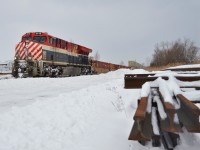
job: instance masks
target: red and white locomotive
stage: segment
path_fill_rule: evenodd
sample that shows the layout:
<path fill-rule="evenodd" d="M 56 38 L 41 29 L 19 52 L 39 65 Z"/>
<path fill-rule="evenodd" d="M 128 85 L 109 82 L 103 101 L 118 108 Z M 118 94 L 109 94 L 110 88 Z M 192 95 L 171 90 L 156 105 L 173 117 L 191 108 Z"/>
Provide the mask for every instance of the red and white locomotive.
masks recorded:
<path fill-rule="evenodd" d="M 92 51 L 92 50 L 83 46 L 63 40 L 56 37 L 52 36 L 45 32 L 31 32 L 23 35 L 20 43 L 16 45 L 15 52 L 15 58 L 12 73 L 14 77 L 18 77 L 20 73 L 24 77 L 47 76 L 55 77 L 58 76 L 71 76 L 76 75 L 87 74 L 91 73 L 91 61 L 88 56 Z"/>

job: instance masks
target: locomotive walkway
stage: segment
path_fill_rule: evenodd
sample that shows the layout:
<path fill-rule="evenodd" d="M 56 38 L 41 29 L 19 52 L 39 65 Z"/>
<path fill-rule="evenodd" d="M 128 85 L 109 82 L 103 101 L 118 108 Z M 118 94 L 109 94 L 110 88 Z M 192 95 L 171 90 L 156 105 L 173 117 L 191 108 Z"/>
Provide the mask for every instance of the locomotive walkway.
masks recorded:
<path fill-rule="evenodd" d="M 158 147 L 162 145 L 167 149 L 172 149 L 178 145 L 180 140 L 180 135 L 178 134 L 186 131 L 184 131 L 186 128 L 187 132 L 196 133 L 200 133 L 200 125 L 199 121 L 200 109 L 194 104 L 200 102 L 200 100 L 191 100 L 187 98 L 184 94 L 186 89 L 200 90 L 200 82 L 195 82 L 200 80 L 200 76 L 161 76 L 159 77 L 154 74 L 126 74 L 124 80 L 125 78 L 125 89 L 134 89 L 141 88 L 141 97 L 138 101 L 138 106 L 133 118 L 134 122 L 132 129 L 129 136 L 129 140 L 135 140 L 139 142 L 144 145 L 151 140 L 153 146 Z"/>

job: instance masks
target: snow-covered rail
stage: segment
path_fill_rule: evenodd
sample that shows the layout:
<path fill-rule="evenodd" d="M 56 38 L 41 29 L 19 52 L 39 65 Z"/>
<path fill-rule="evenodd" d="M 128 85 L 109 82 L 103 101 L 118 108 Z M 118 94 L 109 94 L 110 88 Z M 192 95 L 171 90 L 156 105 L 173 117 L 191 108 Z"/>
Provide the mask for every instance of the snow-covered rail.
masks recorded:
<path fill-rule="evenodd" d="M 185 67 L 187 68 L 175 68 L 177 67 L 173 68 L 174 67 L 166 69 L 165 70 L 178 71 L 200 71 L 200 67 L 191 68 Z"/>
<path fill-rule="evenodd" d="M 126 74 L 124 78 L 125 82 L 125 88 L 128 89 L 134 89 L 141 88 L 144 83 L 147 82 L 156 80 L 159 77 L 157 76 L 153 76 L 156 74 L 135 74 L 137 75 L 133 74 Z M 175 78 L 181 81 L 200 81 L 200 76 L 176 76 Z M 170 78 L 167 76 L 162 76 L 162 79 L 168 80 Z M 200 85 L 198 86 L 195 87 L 200 89 Z M 185 86 L 186 88 L 191 87 L 189 86 Z"/>
<path fill-rule="evenodd" d="M 151 140 L 153 146 L 161 146 L 161 144 L 167 149 L 173 149 L 179 143 L 180 137 L 179 133 L 184 132 L 185 128 L 189 132 L 196 133 L 200 133 L 200 109 L 190 100 L 184 96 L 183 91 L 181 87 L 187 87 L 191 88 L 198 89 L 198 86 L 192 86 L 196 84 L 184 84 L 178 85 L 176 81 L 178 81 L 177 78 L 183 81 L 193 81 L 200 80 L 200 77 L 153 77 L 149 77 L 145 75 L 139 76 L 141 75 L 125 75 L 125 88 L 137 88 L 141 87 L 141 97 L 138 101 L 138 106 L 134 116 L 134 123 L 131 131 L 129 136 L 129 140 L 135 140 L 139 142 L 144 145 Z"/>

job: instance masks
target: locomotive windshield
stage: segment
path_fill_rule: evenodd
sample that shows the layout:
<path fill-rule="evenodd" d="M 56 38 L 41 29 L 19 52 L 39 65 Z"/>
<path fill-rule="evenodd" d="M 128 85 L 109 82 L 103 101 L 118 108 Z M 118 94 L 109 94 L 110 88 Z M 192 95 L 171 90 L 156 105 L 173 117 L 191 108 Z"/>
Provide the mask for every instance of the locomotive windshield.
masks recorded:
<path fill-rule="evenodd" d="M 40 43 L 44 43 L 46 40 L 47 39 L 46 36 L 35 36 L 34 38 L 33 36 L 33 41 Z"/>
<path fill-rule="evenodd" d="M 22 41 L 28 40 L 32 40 L 32 37 L 24 37 L 23 36 Z"/>

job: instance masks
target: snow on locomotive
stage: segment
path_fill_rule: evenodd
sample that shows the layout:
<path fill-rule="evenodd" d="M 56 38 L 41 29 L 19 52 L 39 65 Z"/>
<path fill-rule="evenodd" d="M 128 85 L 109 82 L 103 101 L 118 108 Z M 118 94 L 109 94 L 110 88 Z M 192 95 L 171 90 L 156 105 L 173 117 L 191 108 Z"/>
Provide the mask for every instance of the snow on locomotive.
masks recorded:
<path fill-rule="evenodd" d="M 91 73 L 91 61 L 88 56 L 92 51 L 92 50 L 83 46 L 63 40 L 56 37 L 52 36 L 45 32 L 31 32 L 23 35 L 20 43 L 16 45 L 15 52 L 15 58 L 12 73 L 14 77 L 18 77 L 19 75 L 25 77 L 47 76 L 51 77 L 62 76 L 71 76 Z"/>

